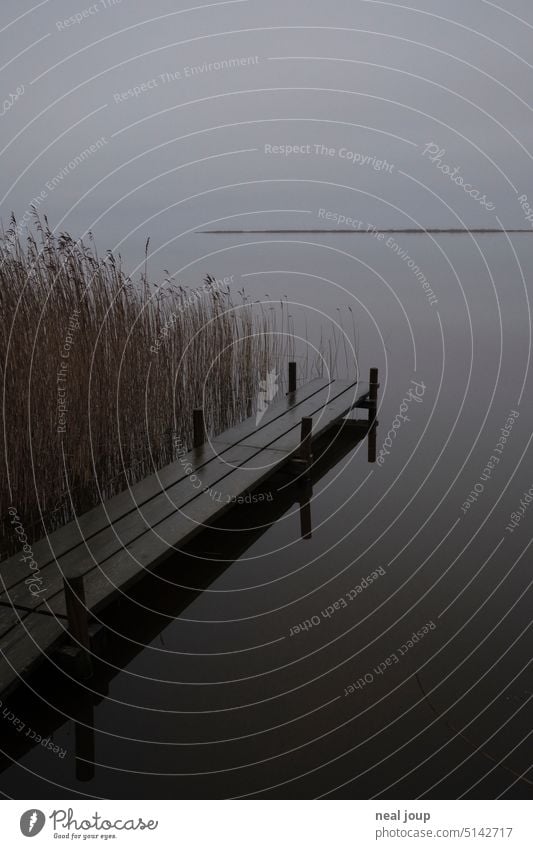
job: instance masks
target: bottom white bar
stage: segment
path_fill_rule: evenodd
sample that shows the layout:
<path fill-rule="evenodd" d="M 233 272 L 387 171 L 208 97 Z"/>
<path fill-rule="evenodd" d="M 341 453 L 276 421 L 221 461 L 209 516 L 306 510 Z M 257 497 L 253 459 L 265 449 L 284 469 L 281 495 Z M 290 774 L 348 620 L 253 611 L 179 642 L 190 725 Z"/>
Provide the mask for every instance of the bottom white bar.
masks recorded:
<path fill-rule="evenodd" d="M 19 801 L 5 800 L 0 805 L 1 845 L 7 847 L 28 846 L 28 840 L 35 837 L 35 846 L 63 845 L 67 842 L 88 845 L 167 847 L 216 847 L 220 849 L 324 849 L 328 847 L 414 847 L 483 846 L 529 849 L 533 846 L 530 821 L 531 803 L 526 801 L 280 801 L 171 801 L 147 800 Z"/>

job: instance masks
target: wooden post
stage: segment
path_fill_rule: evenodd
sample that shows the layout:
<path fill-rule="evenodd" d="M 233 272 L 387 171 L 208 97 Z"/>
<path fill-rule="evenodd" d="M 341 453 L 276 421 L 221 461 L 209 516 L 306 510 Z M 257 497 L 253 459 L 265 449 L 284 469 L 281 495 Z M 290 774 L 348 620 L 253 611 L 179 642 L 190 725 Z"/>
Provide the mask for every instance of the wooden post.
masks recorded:
<path fill-rule="evenodd" d="M 368 431 L 368 441 L 367 445 L 368 451 L 368 463 L 376 463 L 376 448 L 377 424 L 379 423 L 375 419 Z"/>
<path fill-rule="evenodd" d="M 90 781 L 94 778 L 95 772 L 95 748 L 94 715 L 93 694 L 89 693 L 87 699 L 81 704 L 75 724 L 75 769 L 77 781 L 85 782 Z"/>
<path fill-rule="evenodd" d="M 195 408 L 193 411 L 193 444 L 194 448 L 199 448 L 205 443 L 205 425 L 203 408 Z"/>
<path fill-rule="evenodd" d="M 79 651 L 78 670 L 81 678 L 90 678 L 92 674 L 92 665 L 90 652 L 89 617 L 85 602 L 84 580 L 82 576 L 64 576 L 63 580 L 69 631 Z"/>
<path fill-rule="evenodd" d="M 297 363 L 291 360 L 288 364 L 288 392 L 290 393 L 296 391 L 297 385 Z"/>
<path fill-rule="evenodd" d="M 367 445 L 368 451 L 368 462 L 372 463 L 376 462 L 376 447 L 377 425 L 376 417 L 377 413 L 377 403 L 379 382 L 378 381 L 378 368 L 371 368 L 369 379 L 369 410 L 368 419 L 370 426 L 368 433 L 368 441 Z"/>
<path fill-rule="evenodd" d="M 312 459 L 311 443 L 312 435 L 312 427 L 313 421 L 311 417 L 303 417 L 301 420 L 301 434 L 299 450 L 299 458 L 309 463 L 310 463 Z"/>
<path fill-rule="evenodd" d="M 311 509 L 312 485 L 309 478 L 302 487 L 301 485 L 300 504 L 300 520 L 301 538 L 305 540 L 312 538 L 312 518 Z"/>
<path fill-rule="evenodd" d="M 378 368 L 370 368 L 369 385 L 369 393 L 368 397 L 369 401 L 369 421 L 373 421 L 375 419 L 377 410 L 377 402 L 379 382 L 378 381 Z"/>

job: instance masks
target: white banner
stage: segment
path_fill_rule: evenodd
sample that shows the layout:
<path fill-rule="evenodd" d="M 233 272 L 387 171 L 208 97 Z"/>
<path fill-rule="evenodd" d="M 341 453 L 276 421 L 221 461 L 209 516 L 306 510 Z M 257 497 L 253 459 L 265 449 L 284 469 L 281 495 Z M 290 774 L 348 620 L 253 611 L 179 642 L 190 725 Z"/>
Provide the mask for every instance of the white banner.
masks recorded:
<path fill-rule="evenodd" d="M 333 847 L 403 846 L 407 847 L 484 846 L 531 849 L 530 803 L 519 801 L 291 801 L 156 801 L 132 800 L 105 801 L 93 800 L 71 801 L 10 801 L 3 802 L 0 808 L 2 847 L 28 846 L 28 840 L 35 838 L 35 847 L 59 845 L 68 840 L 79 844 L 166 848 L 178 846 L 225 849 L 297 849 L 323 849 Z"/>

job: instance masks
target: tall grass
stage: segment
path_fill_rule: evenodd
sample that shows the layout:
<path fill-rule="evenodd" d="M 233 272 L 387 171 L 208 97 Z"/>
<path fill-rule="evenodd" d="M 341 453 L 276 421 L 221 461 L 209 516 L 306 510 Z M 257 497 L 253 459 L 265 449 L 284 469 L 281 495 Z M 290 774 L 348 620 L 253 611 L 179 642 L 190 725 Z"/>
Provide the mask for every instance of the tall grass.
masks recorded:
<path fill-rule="evenodd" d="M 177 445 L 191 445 L 193 407 L 203 406 L 209 434 L 215 434 L 253 414 L 261 380 L 272 370 L 279 374 L 281 392 L 288 359 L 296 357 L 293 321 L 285 301 L 265 305 L 249 301 L 242 290 L 235 301 L 230 291 L 209 275 L 196 290 L 186 289 L 167 277 L 160 286 L 149 281 L 146 266 L 137 281 L 130 278 L 112 252 L 100 258 L 91 235 L 85 243 L 63 233 L 55 235 L 36 217 L 35 234 L 21 240 L 14 218 L 8 231 L 0 233 L 0 370 L 3 414 L 0 441 L 0 554 L 14 551 L 6 511 L 13 505 L 23 520 L 28 537 L 36 539 L 175 459 Z M 299 367 L 302 380 L 321 372 L 322 354 L 312 361 L 306 354 Z M 318 349 L 330 349 L 330 360 L 339 358 L 339 340 L 334 332 Z"/>
<path fill-rule="evenodd" d="M 286 305 L 274 311 L 250 303 L 243 294 L 235 304 L 229 291 L 210 276 L 195 290 L 184 289 L 169 278 L 160 286 L 150 284 L 146 271 L 134 283 L 111 252 L 101 259 L 91 238 L 85 244 L 64 233 L 56 236 L 37 220 L 35 234 L 21 242 L 15 224 L 0 236 L 0 368 L 3 416 L 1 433 L 0 510 L 1 551 L 11 551 L 6 519 L 9 506 L 16 507 L 29 535 L 35 539 L 176 458 L 176 444 L 191 444 L 192 408 L 204 406 L 208 430 L 214 434 L 252 414 L 260 380 L 272 369 L 279 371 L 293 350 Z"/>

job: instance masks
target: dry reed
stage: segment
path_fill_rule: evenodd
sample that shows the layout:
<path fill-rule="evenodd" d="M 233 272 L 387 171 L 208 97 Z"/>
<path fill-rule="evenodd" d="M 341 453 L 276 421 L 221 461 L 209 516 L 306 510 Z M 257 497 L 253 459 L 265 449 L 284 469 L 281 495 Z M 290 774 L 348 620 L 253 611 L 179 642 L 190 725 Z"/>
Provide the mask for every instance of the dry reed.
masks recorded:
<path fill-rule="evenodd" d="M 287 360 L 294 352 L 287 307 L 281 302 L 276 310 L 249 302 L 242 292 L 236 304 L 230 292 L 210 276 L 196 291 L 177 286 L 168 277 L 160 287 L 150 283 L 145 270 L 137 282 L 130 279 L 113 253 L 99 258 L 91 236 L 86 244 L 63 233 L 56 236 L 36 218 L 36 233 L 21 241 L 13 218 L 10 229 L 0 235 L 0 359 L 3 419 L 1 442 L 0 524 L 2 554 L 14 550 L 7 523 L 7 508 L 15 506 L 33 540 L 175 459 L 177 444 L 191 445 L 192 408 L 204 406 L 208 431 L 215 434 L 253 413 L 260 381 L 271 369 L 284 374 Z"/>
<path fill-rule="evenodd" d="M 168 275 L 160 286 L 149 282 L 146 265 L 138 280 L 131 279 L 111 252 L 100 258 L 90 233 L 87 242 L 77 241 L 65 233 L 55 234 L 35 216 L 35 233 L 22 240 L 14 217 L 9 230 L 0 232 L 0 373 L 2 384 L 2 408 L 0 500 L 0 555 L 12 553 L 17 547 L 9 528 L 7 509 L 15 506 L 29 538 L 34 540 L 177 458 L 177 447 L 192 445 L 192 408 L 203 406 L 209 434 L 216 434 L 254 413 L 261 381 L 273 370 L 279 375 L 279 392 L 284 392 L 287 360 L 298 358 L 300 380 L 322 375 L 322 364 L 329 359 L 328 370 L 332 375 L 343 352 L 348 367 L 347 343 L 340 313 L 340 334 L 332 323 L 326 342 L 321 327 L 317 357 L 310 357 L 307 345 L 299 358 L 293 320 L 286 302 L 251 302 L 241 290 L 235 303 L 230 290 L 210 275 L 196 290 L 177 285 Z"/>

